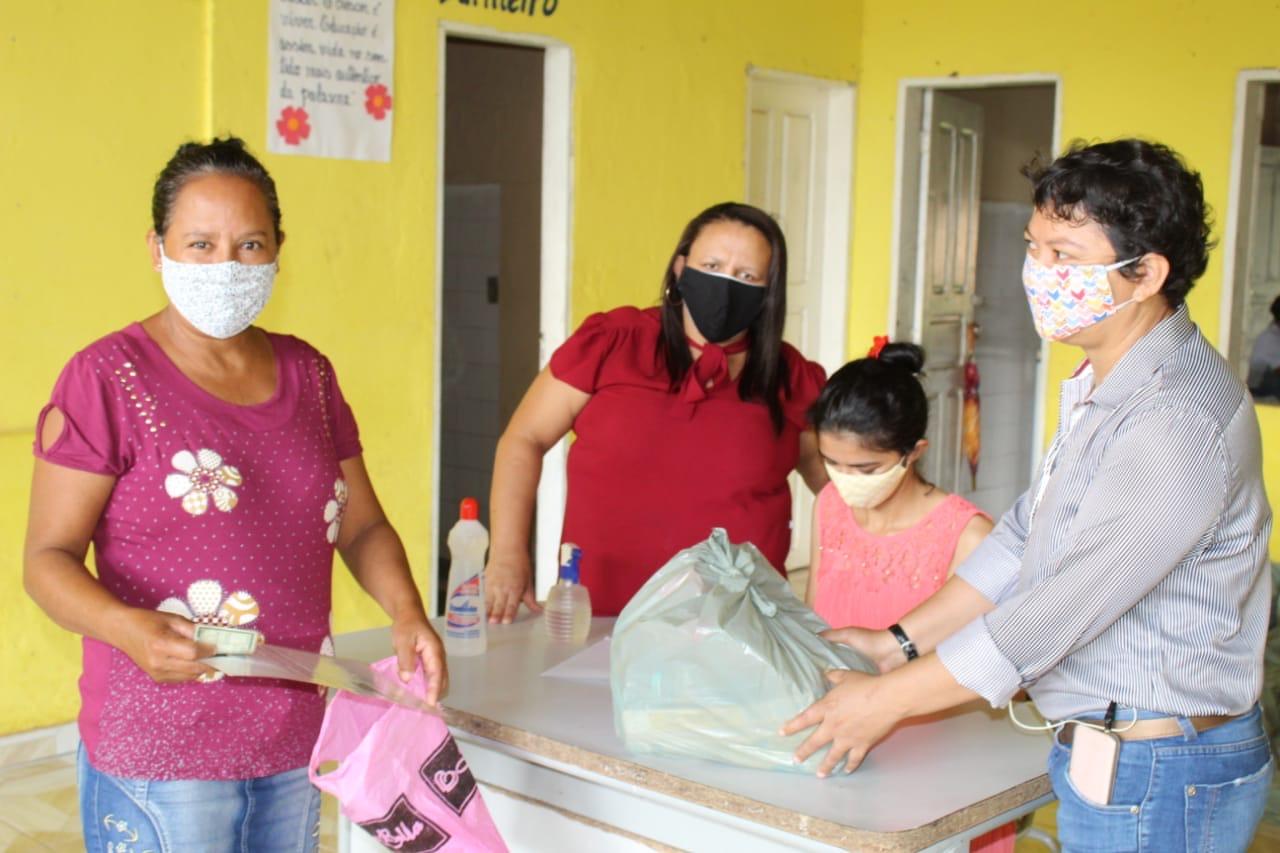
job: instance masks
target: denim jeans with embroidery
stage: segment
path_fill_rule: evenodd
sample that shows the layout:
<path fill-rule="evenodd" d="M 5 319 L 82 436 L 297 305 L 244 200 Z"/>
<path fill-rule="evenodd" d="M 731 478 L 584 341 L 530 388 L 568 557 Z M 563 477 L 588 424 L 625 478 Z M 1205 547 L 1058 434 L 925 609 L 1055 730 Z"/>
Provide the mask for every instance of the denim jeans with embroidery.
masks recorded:
<path fill-rule="evenodd" d="M 1063 853 L 1142 851 L 1221 851 L 1231 853 L 1247 849 L 1263 813 L 1274 768 L 1268 741 L 1262 729 L 1260 709 L 1256 706 L 1248 714 L 1204 732 L 1198 732 L 1182 717 L 1183 734 L 1165 738 L 1122 742 L 1112 797 L 1108 805 L 1097 805 L 1083 798 L 1067 776 L 1071 747 L 1055 742 L 1049 761 L 1049 774 L 1058 800 L 1057 825 Z M 1115 727 L 1123 728 L 1125 715 L 1122 711 Z"/>
<path fill-rule="evenodd" d="M 229 781 L 155 781 L 117 778 L 94 769 L 81 745 L 78 758 L 79 797 L 86 850 L 116 853 L 314 853 L 318 848 L 320 792 L 310 784 L 306 767 L 258 779 Z"/>

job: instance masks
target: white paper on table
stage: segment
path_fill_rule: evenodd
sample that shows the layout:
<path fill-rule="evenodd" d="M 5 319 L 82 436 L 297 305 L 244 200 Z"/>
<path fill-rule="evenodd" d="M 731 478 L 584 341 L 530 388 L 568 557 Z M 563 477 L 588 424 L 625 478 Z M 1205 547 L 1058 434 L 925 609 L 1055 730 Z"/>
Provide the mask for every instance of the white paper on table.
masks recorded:
<path fill-rule="evenodd" d="M 606 637 L 569 658 L 545 670 L 541 676 L 573 680 L 609 682 L 610 676 L 610 638 Z"/>

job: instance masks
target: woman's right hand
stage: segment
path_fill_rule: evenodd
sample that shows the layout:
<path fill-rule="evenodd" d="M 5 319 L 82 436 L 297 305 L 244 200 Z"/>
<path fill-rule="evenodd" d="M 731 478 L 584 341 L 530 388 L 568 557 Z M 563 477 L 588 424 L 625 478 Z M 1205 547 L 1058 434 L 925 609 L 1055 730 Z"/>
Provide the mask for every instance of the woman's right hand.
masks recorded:
<path fill-rule="evenodd" d="M 534 613 L 541 612 L 542 608 L 536 602 L 534 593 L 532 564 L 527 554 L 515 558 L 491 559 L 486 567 L 484 579 L 485 587 L 486 611 L 490 622 L 508 624 L 513 621 L 522 602 Z"/>
<path fill-rule="evenodd" d="M 174 614 L 139 608 L 128 608 L 120 614 L 111 642 L 127 655 L 156 682 L 175 683 L 194 681 L 204 675 L 213 676 L 218 672 L 207 665 L 198 662 L 199 658 L 212 655 L 215 651 L 212 647 L 198 645 L 194 640 L 195 625 L 188 620 Z"/>
<path fill-rule="evenodd" d="M 489 562 L 485 571 L 486 610 L 490 622 L 510 623 L 514 620 L 521 601 L 534 613 L 542 612 L 534 597 L 532 564 L 528 553 L 532 537 L 532 525 L 543 458 L 571 429 L 577 416 L 590 400 L 590 395 L 554 377 L 547 366 L 536 378 L 512 416 L 497 445 L 494 461 L 490 501 L 491 546 Z"/>
<path fill-rule="evenodd" d="M 821 636 L 830 641 L 851 647 L 869 659 L 882 674 L 892 671 L 907 662 L 900 645 L 888 630 L 874 630 L 857 627 L 847 627 L 822 631 Z"/>

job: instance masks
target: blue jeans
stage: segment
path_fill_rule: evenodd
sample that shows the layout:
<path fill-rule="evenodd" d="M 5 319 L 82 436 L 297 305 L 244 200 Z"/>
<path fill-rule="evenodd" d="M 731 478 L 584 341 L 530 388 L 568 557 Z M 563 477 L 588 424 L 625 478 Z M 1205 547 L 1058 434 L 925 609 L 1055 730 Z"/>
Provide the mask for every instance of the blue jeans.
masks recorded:
<path fill-rule="evenodd" d="M 109 850 L 113 853 L 312 853 L 318 849 L 320 792 L 309 783 L 306 767 L 252 780 L 224 781 L 150 781 L 112 777 L 93 768 L 82 745 L 78 757 L 78 778 L 81 813 L 86 850 L 95 851 Z"/>
<path fill-rule="evenodd" d="M 1122 743 L 1111 803 L 1100 807 L 1080 797 L 1067 775 L 1071 747 L 1055 742 L 1049 760 L 1049 773 L 1059 804 L 1057 814 L 1058 834 L 1064 853 L 1139 851 L 1246 851 L 1263 813 L 1274 768 L 1267 739 L 1262 729 L 1260 710 L 1256 705 L 1248 714 L 1204 732 L 1197 732 L 1182 718 L 1183 735 Z M 1122 729 L 1128 715 L 1122 710 L 1114 726 Z"/>

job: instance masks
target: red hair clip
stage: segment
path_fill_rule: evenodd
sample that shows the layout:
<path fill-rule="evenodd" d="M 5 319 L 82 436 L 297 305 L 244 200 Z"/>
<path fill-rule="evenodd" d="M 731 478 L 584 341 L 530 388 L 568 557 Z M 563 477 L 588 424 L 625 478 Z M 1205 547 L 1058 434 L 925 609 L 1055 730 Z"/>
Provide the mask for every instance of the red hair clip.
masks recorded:
<path fill-rule="evenodd" d="M 874 336 L 873 343 L 867 354 L 868 358 L 878 358 L 884 348 L 891 341 L 888 335 L 882 336 Z"/>

